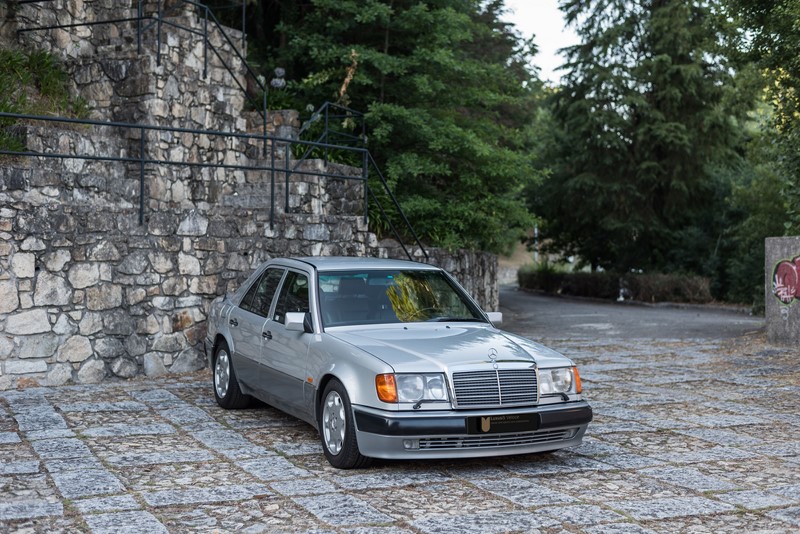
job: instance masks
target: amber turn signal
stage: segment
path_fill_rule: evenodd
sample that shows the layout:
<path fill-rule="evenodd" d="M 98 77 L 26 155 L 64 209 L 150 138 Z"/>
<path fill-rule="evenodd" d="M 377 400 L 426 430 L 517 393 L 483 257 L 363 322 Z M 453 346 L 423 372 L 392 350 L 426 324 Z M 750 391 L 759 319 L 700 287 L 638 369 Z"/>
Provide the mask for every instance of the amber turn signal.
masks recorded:
<path fill-rule="evenodd" d="M 582 386 L 580 377 L 579 372 L 577 367 L 573 367 L 573 371 L 575 384 L 575 389 L 577 394 L 581 394 L 582 392 Z"/>
<path fill-rule="evenodd" d="M 388 403 L 396 403 L 398 400 L 395 378 L 394 374 L 382 374 L 376 376 L 376 386 L 378 397 L 381 401 Z"/>

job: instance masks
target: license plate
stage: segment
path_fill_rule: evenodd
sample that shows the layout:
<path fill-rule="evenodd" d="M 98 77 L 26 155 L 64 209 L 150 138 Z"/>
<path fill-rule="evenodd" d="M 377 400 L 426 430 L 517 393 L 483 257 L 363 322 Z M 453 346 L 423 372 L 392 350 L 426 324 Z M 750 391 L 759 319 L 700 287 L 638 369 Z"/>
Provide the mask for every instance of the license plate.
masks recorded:
<path fill-rule="evenodd" d="M 524 414 L 502 415 L 469 417 L 467 427 L 469 434 L 489 434 L 504 433 L 527 432 L 534 431 L 539 428 L 539 414 Z"/>

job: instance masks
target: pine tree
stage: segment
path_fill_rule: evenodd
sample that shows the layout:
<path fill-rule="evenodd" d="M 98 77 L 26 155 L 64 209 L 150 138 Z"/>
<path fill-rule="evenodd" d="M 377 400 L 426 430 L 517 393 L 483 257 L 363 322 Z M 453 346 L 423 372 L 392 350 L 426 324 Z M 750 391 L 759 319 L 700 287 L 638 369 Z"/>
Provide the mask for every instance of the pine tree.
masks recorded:
<path fill-rule="evenodd" d="M 582 42 L 568 49 L 564 83 L 553 99 L 552 117 L 555 140 L 552 152 L 553 172 L 540 189 L 533 204 L 546 221 L 545 233 L 562 252 L 578 255 L 593 267 L 626 271 L 632 269 L 676 269 L 699 270 L 697 256 L 698 242 L 713 250 L 716 228 L 707 211 L 719 208 L 720 195 L 714 173 L 718 163 L 737 157 L 733 149 L 738 139 L 735 116 L 742 111 L 731 94 L 735 80 L 730 67 L 721 53 L 722 30 L 712 2 L 686 2 L 682 0 L 564 0 L 561 5 L 569 22 L 575 25 Z"/>
<path fill-rule="evenodd" d="M 430 243 L 452 248 L 463 247 L 495 251 L 507 250 L 533 223 L 521 194 L 523 188 L 538 176 L 532 165 L 530 126 L 542 87 L 529 66 L 533 45 L 520 38 L 509 24 L 502 22 L 503 0 L 310 0 L 303 2 L 270 2 L 258 9 L 274 11 L 278 21 L 261 41 L 250 35 L 261 49 L 250 54 L 274 66 L 283 66 L 298 109 L 344 98 L 350 107 L 367 112 L 369 147 L 382 167 L 414 227 Z M 339 92 L 355 57 L 358 64 L 343 96 Z"/>

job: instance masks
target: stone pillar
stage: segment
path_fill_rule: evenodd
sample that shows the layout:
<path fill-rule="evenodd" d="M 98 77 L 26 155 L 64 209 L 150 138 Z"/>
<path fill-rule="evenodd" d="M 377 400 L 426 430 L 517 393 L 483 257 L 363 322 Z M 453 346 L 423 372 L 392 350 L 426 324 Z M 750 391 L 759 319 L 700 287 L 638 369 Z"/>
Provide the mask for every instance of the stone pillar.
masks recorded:
<path fill-rule="evenodd" d="M 800 345 L 800 236 L 767 238 L 765 242 L 765 314 L 767 326 L 768 340 L 771 344 L 784 345 Z"/>

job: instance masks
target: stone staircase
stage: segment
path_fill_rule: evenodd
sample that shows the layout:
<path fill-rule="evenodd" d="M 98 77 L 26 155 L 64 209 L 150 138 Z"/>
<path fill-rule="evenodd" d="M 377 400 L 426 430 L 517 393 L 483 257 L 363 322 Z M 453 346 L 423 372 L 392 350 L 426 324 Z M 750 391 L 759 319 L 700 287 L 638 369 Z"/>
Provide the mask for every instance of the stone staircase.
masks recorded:
<path fill-rule="evenodd" d="M 88 100 L 95 125 L 70 125 L 39 121 L 24 125 L 29 151 L 67 155 L 73 158 L 14 158 L 0 167 L 0 389 L 30 385 L 58 385 L 69 381 L 96 382 L 108 377 L 190 371 L 206 364 L 200 352 L 208 307 L 215 297 L 237 288 L 256 265 L 275 256 L 336 255 L 398 257 L 405 255 L 396 242 L 379 240 L 364 220 L 364 185 L 360 169 L 313 160 L 297 163 L 283 143 L 261 139 L 245 136 L 260 124 L 245 108 L 243 70 L 229 72 L 215 55 L 209 55 L 207 78 L 203 76 L 203 44 L 193 34 L 163 25 L 160 66 L 153 28 L 143 34 L 141 53 L 137 50 L 136 23 L 123 23 L 115 28 L 104 25 L 20 33 L 19 45 L 48 49 L 62 57 L 71 76 L 74 91 Z M 22 4 L 12 17 L 0 9 L 0 39 L 35 26 L 99 21 L 132 16 L 137 4 L 100 0 L 57 0 Z M 450 269 L 487 309 L 497 309 L 496 258 L 476 253 L 450 254 L 440 250 L 433 261 Z M 300 124 L 296 111 L 270 112 L 266 133 L 285 139 L 295 139 Z M 176 1 L 167 21 L 201 31 L 202 21 Z M 144 209 L 141 224 L 138 201 L 143 168 Z M 212 35 L 210 40 L 224 50 L 223 38 Z M 107 126 L 108 121 L 137 126 Z M 292 170 L 286 190 L 286 169 Z"/>

